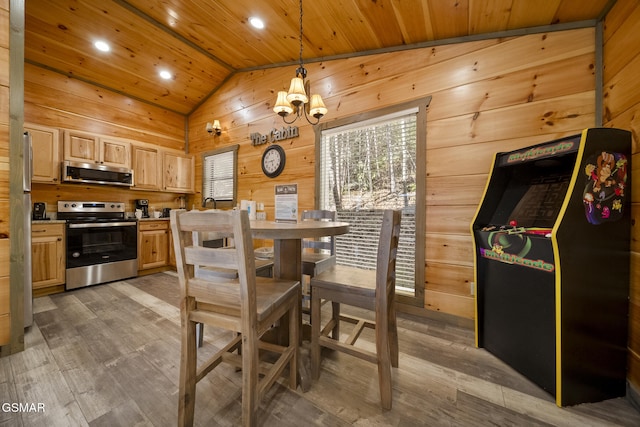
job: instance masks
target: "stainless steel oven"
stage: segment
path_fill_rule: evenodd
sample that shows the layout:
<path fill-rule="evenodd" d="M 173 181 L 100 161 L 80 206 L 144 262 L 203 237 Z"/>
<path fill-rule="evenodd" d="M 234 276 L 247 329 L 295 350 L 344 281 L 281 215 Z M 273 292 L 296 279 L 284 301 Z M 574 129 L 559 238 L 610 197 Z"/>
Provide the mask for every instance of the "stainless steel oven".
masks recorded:
<path fill-rule="evenodd" d="M 66 219 L 66 290 L 137 276 L 137 221 L 125 219 L 125 203 L 113 202 L 58 201 L 58 219 Z"/>

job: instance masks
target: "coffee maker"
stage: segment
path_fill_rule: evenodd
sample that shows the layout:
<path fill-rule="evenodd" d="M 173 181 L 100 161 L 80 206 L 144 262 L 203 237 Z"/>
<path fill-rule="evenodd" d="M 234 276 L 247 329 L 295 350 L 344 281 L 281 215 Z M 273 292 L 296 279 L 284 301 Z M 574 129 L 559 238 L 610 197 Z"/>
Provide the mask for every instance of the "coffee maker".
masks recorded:
<path fill-rule="evenodd" d="M 148 199 L 136 199 L 135 202 L 135 209 L 137 210 L 141 210 L 142 212 L 142 217 L 145 218 L 149 218 L 149 214 L 148 210 L 149 206 L 149 202 Z"/>

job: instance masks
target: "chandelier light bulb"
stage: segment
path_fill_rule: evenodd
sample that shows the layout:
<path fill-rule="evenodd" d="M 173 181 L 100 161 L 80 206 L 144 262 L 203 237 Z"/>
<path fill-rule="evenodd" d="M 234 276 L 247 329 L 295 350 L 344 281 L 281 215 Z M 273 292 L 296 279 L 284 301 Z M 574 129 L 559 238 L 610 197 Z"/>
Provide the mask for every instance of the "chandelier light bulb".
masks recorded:
<path fill-rule="evenodd" d="M 292 78 L 290 88 L 287 96 L 287 100 L 293 105 L 297 107 L 301 104 L 304 104 L 308 102 L 308 98 L 304 86 L 304 82 L 302 78 L 298 77 Z"/>
<path fill-rule="evenodd" d="M 277 97 L 276 104 L 273 111 L 283 117 L 284 117 L 293 112 L 293 108 L 287 99 L 287 91 L 279 91 Z"/>

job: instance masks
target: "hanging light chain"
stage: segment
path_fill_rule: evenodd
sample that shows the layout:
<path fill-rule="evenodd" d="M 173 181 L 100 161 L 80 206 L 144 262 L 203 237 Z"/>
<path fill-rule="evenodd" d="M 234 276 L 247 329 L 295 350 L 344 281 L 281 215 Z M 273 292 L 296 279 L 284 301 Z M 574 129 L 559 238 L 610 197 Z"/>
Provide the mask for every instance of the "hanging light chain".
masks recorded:
<path fill-rule="evenodd" d="M 303 79 L 306 78 L 306 70 L 303 63 L 303 9 L 302 0 L 300 0 L 299 3 L 300 12 L 299 19 L 299 29 L 300 27 L 299 38 L 300 47 L 299 56 L 299 61 L 300 65 L 296 73 L 300 75 Z"/>

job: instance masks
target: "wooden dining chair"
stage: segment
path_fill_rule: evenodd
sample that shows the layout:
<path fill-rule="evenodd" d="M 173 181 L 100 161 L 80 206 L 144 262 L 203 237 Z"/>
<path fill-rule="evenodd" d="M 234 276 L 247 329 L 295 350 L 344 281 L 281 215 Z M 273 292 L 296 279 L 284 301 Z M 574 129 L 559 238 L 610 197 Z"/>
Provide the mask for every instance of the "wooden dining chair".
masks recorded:
<path fill-rule="evenodd" d="M 398 367 L 398 340 L 395 307 L 395 268 L 400 230 L 401 211 L 397 210 L 386 210 L 383 215 L 377 254 L 376 270 L 368 270 L 347 266 L 337 265 L 311 279 L 311 356 L 312 378 L 319 379 L 321 348 L 325 347 L 343 352 L 377 364 L 381 404 L 384 409 L 390 409 L 392 405 L 392 389 L 391 366 Z M 370 310 L 375 313 L 375 322 L 341 314 L 340 307 L 341 303 Z M 375 329 L 376 353 L 354 345 L 365 327 Z M 321 300 L 331 301 L 332 311 L 331 317 L 325 325 L 321 325 Z M 354 330 L 342 342 L 340 338 L 339 321 L 354 323 Z"/>
<path fill-rule="evenodd" d="M 246 211 L 228 211 L 224 212 L 171 210 L 171 222 L 181 293 L 181 349 L 179 392 L 179 426 L 193 425 L 195 404 L 196 383 L 222 362 L 227 362 L 242 370 L 242 417 L 244 425 L 256 425 L 259 403 L 270 387 L 288 366 L 289 370 L 289 388 L 297 389 L 300 288 L 299 281 L 284 280 L 256 277 L 255 262 L 249 219 Z M 201 366 L 197 366 L 196 327 L 197 322 L 232 331 L 229 342 Z M 199 232 L 212 232 L 234 238 L 235 249 L 211 248 L 193 244 Z M 279 321 L 289 323 L 288 345 L 279 345 L 263 342 L 260 337 Z M 219 277 L 195 277 L 194 273 L 196 265 L 199 269 L 208 267 L 234 269 L 238 272 L 238 279 Z M 277 358 L 269 363 L 258 356 L 264 352 L 275 353 Z"/>
<path fill-rule="evenodd" d="M 334 266 L 336 262 L 335 251 L 335 236 L 324 237 L 326 238 L 312 239 L 302 239 L 302 274 L 312 277 Z M 304 210 L 301 215 L 301 220 L 306 221 L 312 220 L 319 221 L 336 221 L 336 212 L 328 210 Z"/>

